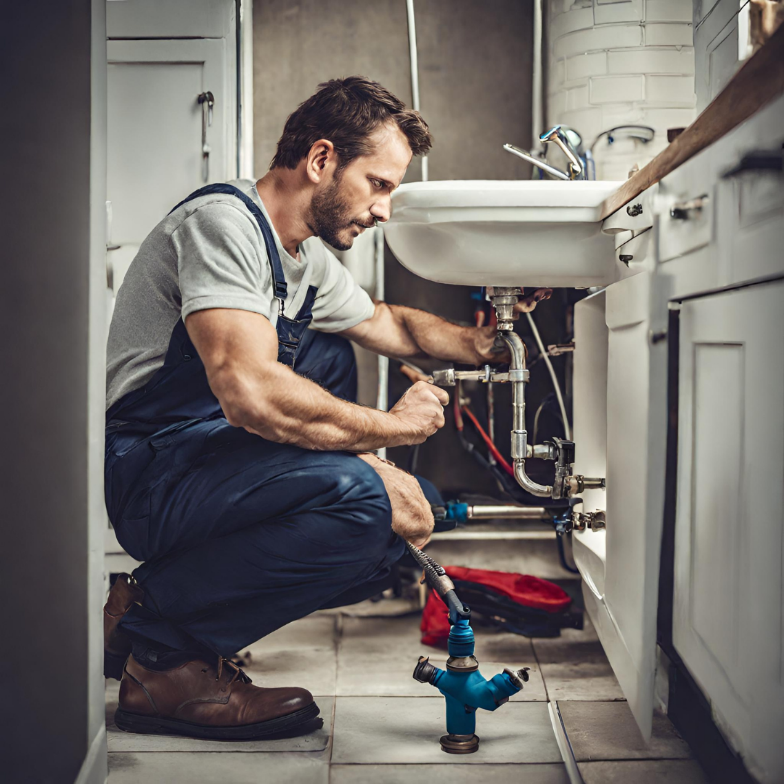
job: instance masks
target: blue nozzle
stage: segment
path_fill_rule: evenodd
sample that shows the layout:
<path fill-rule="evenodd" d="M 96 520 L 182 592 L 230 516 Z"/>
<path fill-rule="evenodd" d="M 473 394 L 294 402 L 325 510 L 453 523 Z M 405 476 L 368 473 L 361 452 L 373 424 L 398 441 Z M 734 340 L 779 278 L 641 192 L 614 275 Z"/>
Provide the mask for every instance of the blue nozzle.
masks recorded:
<path fill-rule="evenodd" d="M 547 141 L 549 137 L 556 133 L 560 130 L 562 126 L 560 124 L 555 126 L 549 130 L 541 134 L 540 133 L 539 141 L 543 142 Z"/>

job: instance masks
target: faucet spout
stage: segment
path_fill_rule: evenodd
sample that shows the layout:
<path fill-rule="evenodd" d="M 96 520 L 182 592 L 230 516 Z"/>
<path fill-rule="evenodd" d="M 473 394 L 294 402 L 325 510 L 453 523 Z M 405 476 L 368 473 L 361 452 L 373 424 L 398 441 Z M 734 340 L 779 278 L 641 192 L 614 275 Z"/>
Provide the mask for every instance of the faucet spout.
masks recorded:
<path fill-rule="evenodd" d="M 570 177 L 568 174 L 533 155 L 530 153 L 515 146 L 507 143 L 503 145 L 503 149 L 527 161 L 553 177 L 557 179 L 569 181 Z"/>

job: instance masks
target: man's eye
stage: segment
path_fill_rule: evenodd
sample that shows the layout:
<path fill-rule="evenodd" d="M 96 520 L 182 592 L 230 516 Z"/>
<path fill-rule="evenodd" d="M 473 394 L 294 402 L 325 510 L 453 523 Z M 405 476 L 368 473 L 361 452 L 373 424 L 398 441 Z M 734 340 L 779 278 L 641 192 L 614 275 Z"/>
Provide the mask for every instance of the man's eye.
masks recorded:
<path fill-rule="evenodd" d="M 371 181 L 375 188 L 382 188 L 383 184 L 381 180 L 371 178 Z"/>

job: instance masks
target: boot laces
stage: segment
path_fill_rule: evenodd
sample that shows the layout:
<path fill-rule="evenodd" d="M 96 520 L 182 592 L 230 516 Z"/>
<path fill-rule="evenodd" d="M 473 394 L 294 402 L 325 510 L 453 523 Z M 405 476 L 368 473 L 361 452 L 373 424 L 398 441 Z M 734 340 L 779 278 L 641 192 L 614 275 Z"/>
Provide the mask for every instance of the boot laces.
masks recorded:
<path fill-rule="evenodd" d="M 232 660 L 219 656 L 218 658 L 217 675 L 216 680 L 219 681 L 222 675 L 224 665 L 233 671 L 227 685 L 228 686 L 232 684 L 237 680 L 241 683 L 252 683 L 251 678 L 236 664 Z"/>

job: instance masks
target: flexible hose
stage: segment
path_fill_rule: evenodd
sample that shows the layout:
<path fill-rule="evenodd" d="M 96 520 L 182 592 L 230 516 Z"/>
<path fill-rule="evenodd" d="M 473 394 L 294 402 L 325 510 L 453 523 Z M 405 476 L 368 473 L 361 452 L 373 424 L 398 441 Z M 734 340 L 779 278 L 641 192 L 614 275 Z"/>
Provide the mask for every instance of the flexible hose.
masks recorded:
<path fill-rule="evenodd" d="M 531 328 L 542 358 L 547 367 L 553 383 L 556 396 L 561 413 L 563 422 L 566 440 L 571 440 L 571 428 L 567 417 L 566 410 L 560 386 L 549 356 L 545 349 L 538 330 L 532 317 L 531 313 L 526 313 Z"/>

